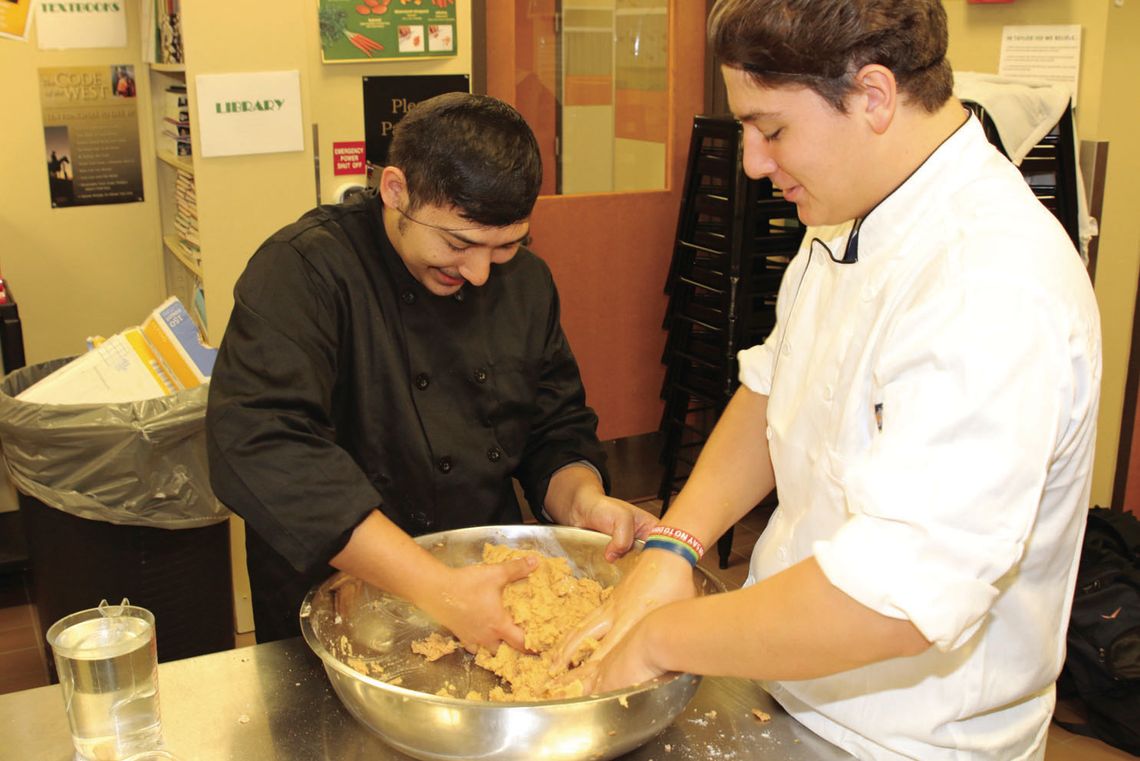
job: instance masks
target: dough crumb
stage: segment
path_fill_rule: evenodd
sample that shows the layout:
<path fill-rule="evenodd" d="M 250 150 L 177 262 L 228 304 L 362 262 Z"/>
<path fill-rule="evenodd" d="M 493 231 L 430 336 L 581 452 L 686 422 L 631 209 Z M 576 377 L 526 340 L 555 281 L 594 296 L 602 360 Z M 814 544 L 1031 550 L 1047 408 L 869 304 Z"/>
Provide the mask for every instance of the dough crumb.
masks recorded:
<path fill-rule="evenodd" d="M 752 711 L 753 716 L 757 719 L 762 723 L 765 723 L 771 720 L 771 715 L 755 707 Z"/>
<path fill-rule="evenodd" d="M 459 647 L 459 643 L 455 638 L 434 632 L 426 638 L 412 642 L 410 646 L 414 653 L 424 656 L 427 661 L 432 662 L 455 651 Z"/>

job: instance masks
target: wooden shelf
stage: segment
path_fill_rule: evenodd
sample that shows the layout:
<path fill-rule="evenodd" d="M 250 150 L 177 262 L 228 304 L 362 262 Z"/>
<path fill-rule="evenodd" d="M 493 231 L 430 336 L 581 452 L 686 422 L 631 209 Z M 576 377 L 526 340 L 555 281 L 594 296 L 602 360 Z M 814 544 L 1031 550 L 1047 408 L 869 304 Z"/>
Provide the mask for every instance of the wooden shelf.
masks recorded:
<path fill-rule="evenodd" d="M 200 281 L 202 277 L 202 271 L 200 265 L 195 261 L 194 257 L 185 250 L 177 236 L 171 235 L 167 235 L 163 237 L 163 241 L 166 247 L 178 260 L 188 270 Z"/>
<path fill-rule="evenodd" d="M 171 73 L 185 73 L 185 63 L 151 63 L 150 67 L 152 71 Z"/>
<path fill-rule="evenodd" d="M 171 152 L 166 150 L 157 150 L 157 157 L 163 162 L 189 174 L 193 175 L 194 169 L 191 158 L 187 156 L 178 156 Z"/>

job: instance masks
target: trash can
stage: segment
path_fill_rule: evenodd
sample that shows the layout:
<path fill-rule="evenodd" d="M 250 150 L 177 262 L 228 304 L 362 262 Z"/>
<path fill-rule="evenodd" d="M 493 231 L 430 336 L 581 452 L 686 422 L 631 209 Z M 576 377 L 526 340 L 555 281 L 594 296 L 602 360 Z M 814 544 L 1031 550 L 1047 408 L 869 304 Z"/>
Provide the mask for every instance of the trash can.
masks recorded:
<path fill-rule="evenodd" d="M 0 441 L 12 483 L 16 487 L 28 545 L 31 585 L 41 636 L 54 621 L 70 613 L 97 605 L 103 599 L 116 603 L 125 597 L 155 613 L 159 660 L 164 662 L 234 647 L 233 603 L 227 510 L 215 498 L 209 486 L 204 437 L 207 385 L 165 397 L 121 404 L 42 405 L 22 402 L 14 397 L 68 362 L 69 358 L 26 367 L 6 375 L 0 383 Z"/>

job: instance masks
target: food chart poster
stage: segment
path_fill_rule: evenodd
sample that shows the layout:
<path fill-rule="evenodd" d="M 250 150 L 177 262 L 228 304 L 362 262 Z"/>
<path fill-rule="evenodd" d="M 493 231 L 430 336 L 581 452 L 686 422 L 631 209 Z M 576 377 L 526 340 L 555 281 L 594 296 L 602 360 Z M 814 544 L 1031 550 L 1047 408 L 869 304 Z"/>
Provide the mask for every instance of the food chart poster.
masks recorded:
<path fill-rule="evenodd" d="M 325 63 L 397 60 L 457 56 L 456 0 L 319 0 L 318 7 L 322 59 Z"/>
<path fill-rule="evenodd" d="M 427 75 L 423 76 L 383 76 L 363 78 L 363 99 L 365 126 L 365 157 L 368 164 L 374 167 L 385 165 L 394 127 L 397 122 L 421 101 L 447 92 L 470 92 L 470 80 L 468 75 Z"/>
<path fill-rule="evenodd" d="M 45 144 L 44 159 L 49 182 L 51 206 L 58 207 L 116 204 L 143 201 L 143 190 L 134 65 L 112 65 L 38 69 Z"/>

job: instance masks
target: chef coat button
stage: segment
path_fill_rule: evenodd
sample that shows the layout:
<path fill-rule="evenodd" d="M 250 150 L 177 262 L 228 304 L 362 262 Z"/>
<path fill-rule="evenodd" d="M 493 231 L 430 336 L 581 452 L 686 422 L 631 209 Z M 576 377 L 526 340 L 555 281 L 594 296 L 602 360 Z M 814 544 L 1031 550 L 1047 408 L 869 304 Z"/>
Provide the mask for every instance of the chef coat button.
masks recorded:
<path fill-rule="evenodd" d="M 416 388 L 420 390 L 425 390 L 430 384 L 430 379 L 428 375 L 424 373 L 420 373 L 415 377 L 414 382 Z"/>
<path fill-rule="evenodd" d="M 450 456 L 444 456 L 439 459 L 437 465 L 439 471 L 445 474 L 449 473 L 452 468 L 452 462 Z"/>
<path fill-rule="evenodd" d="M 454 294 L 454 299 L 458 302 L 462 303 L 465 299 L 465 294 L 462 289 Z"/>
<path fill-rule="evenodd" d="M 416 512 L 411 515 L 411 519 L 417 527 L 425 529 L 432 527 L 432 521 L 426 513 L 422 512 Z"/>
<path fill-rule="evenodd" d="M 830 384 L 826 384 L 823 391 L 823 396 L 826 401 L 831 401 L 834 396 L 834 387 Z"/>
<path fill-rule="evenodd" d="M 478 368 L 473 372 L 474 380 L 478 383 L 485 383 L 488 377 L 487 371 L 483 368 Z"/>
<path fill-rule="evenodd" d="M 409 290 L 405 290 L 401 293 L 400 297 L 405 304 L 414 304 L 416 300 L 416 295 L 413 291 Z"/>
<path fill-rule="evenodd" d="M 493 446 L 487 450 L 487 457 L 490 462 L 495 463 L 499 461 L 502 457 L 502 452 L 497 446 Z"/>
<path fill-rule="evenodd" d="M 790 342 L 785 341 L 782 346 L 781 350 L 783 355 L 787 356 L 791 354 L 791 346 Z"/>
<path fill-rule="evenodd" d="M 773 434 L 771 426 L 766 426 L 765 434 L 767 439 L 771 441 Z"/>

